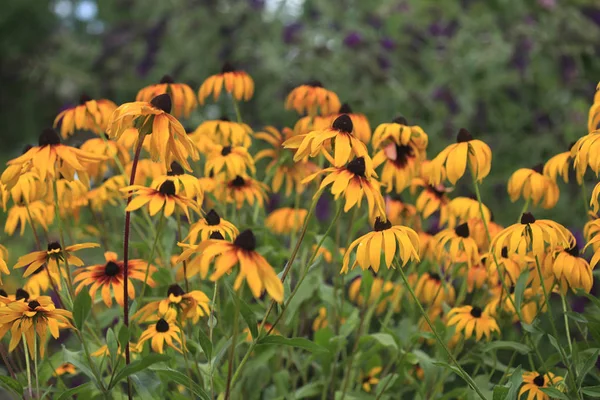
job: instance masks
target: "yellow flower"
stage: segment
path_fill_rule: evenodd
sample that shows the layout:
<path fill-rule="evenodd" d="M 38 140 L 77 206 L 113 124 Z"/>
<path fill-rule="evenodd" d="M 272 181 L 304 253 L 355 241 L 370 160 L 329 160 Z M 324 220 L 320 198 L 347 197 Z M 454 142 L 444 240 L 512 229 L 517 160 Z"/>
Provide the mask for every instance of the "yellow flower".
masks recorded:
<path fill-rule="evenodd" d="M 77 269 L 74 273 L 75 277 L 73 283 L 80 283 L 76 289 L 76 294 L 80 292 L 84 287 L 89 286 L 89 294 L 93 300 L 98 289 L 102 289 L 101 292 L 102 298 L 107 307 L 111 307 L 113 295 L 119 305 L 123 307 L 124 301 L 123 285 L 124 283 L 124 265 L 123 261 L 119 261 L 116 253 L 108 251 L 104 253 L 106 263 L 89 266 L 81 269 Z M 135 289 L 131 280 L 134 279 L 145 283 L 151 287 L 154 287 L 156 283 L 152 278 L 153 273 L 157 271 L 156 267 L 148 264 L 147 262 L 141 259 L 135 259 L 133 260 L 128 260 L 128 297 L 133 300 L 135 297 Z M 113 294 L 111 297 L 111 285 Z M 148 277 L 146 281 L 146 274 Z"/>
<path fill-rule="evenodd" d="M 60 138 L 57 132 L 52 129 L 45 129 L 39 137 L 38 146 L 34 146 L 22 155 L 14 159 L 10 160 L 7 164 L 12 166 L 28 164 L 34 167 L 39 174 L 39 178 L 43 181 L 49 176 L 54 179 L 60 175 L 64 178 L 70 180 L 75 180 L 75 175 L 89 187 L 89 179 L 87 175 L 87 165 L 91 163 L 95 163 L 106 160 L 105 156 L 98 155 L 89 153 L 76 148 L 61 144 Z"/>
<path fill-rule="evenodd" d="M 488 280 L 488 272 L 483 263 L 477 263 L 468 268 L 467 275 L 467 292 L 472 293 L 476 289 L 481 289 Z"/>
<path fill-rule="evenodd" d="M 399 145 L 395 143 L 391 143 L 377 153 L 376 153 L 373 160 L 374 168 L 376 168 L 383 164 L 383 168 L 381 176 L 381 181 L 386 186 L 388 194 L 394 189 L 396 193 L 400 193 L 411 184 L 413 179 L 418 175 L 421 161 L 425 158 L 425 154 L 417 149 L 410 143 L 407 145 Z"/>
<path fill-rule="evenodd" d="M 219 144 L 223 146 L 241 146 L 249 148 L 251 143 L 252 129 L 246 124 L 229 121 L 225 116 L 218 120 L 208 120 L 199 125 L 189 136 L 199 151 L 205 154 L 211 151 L 215 144 Z"/>
<path fill-rule="evenodd" d="M 415 204 L 417 211 L 421 213 L 423 218 L 429 218 L 434 212 L 439 211 L 440 215 L 440 221 L 448 221 L 449 217 L 449 204 L 450 200 L 446 194 L 450 191 L 442 185 L 431 186 L 427 184 L 421 192 L 418 197 Z"/>
<path fill-rule="evenodd" d="M 448 314 L 448 319 L 447 326 L 455 326 L 456 332 L 463 332 L 465 339 L 470 339 L 474 331 L 476 341 L 482 340 L 484 334 L 487 340 L 491 339 L 491 335 L 494 331 L 500 333 L 500 330 L 496 321 L 496 320 L 480 308 L 466 305 L 468 306 L 457 307 L 450 310 Z"/>
<path fill-rule="evenodd" d="M 298 209 L 287 207 L 282 207 L 271 212 L 267 217 L 265 221 L 265 226 L 277 235 L 289 234 L 300 229 L 303 225 L 308 212 L 306 209 Z"/>
<path fill-rule="evenodd" d="M 361 370 L 359 378 L 359 381 L 363 390 L 369 393 L 371 392 L 373 386 L 378 384 L 380 380 L 377 376 L 381 373 L 382 367 L 378 366 L 371 369 L 365 373 Z"/>
<path fill-rule="evenodd" d="M 107 345 L 105 344 L 97 349 L 96 351 L 90 354 L 93 357 L 107 357 L 110 353 Z M 141 347 L 137 344 L 129 341 L 129 348 L 131 353 L 139 353 L 144 349 Z M 125 358 L 125 352 L 121 350 L 120 344 L 117 349 L 117 354 L 121 357 Z"/>
<path fill-rule="evenodd" d="M 130 156 L 127 148 L 118 142 L 108 139 L 97 137 L 86 140 L 81 146 L 81 150 L 91 154 L 103 157 L 107 160 L 102 163 L 91 163 L 87 165 L 87 172 L 89 176 L 100 182 L 109 169 L 118 170 L 117 162 L 122 166 L 127 165 L 130 161 Z"/>
<path fill-rule="evenodd" d="M 46 342 L 46 337 L 48 330 L 56 340 L 59 336 L 59 330 L 61 327 L 72 328 L 71 322 L 72 316 L 71 312 L 56 308 L 49 296 L 41 296 L 34 300 L 14 301 L 7 304 L 6 307 L 0 307 L 0 338 L 3 338 L 10 329 L 11 335 L 9 346 L 10 353 L 18 346 L 23 336 L 32 358 L 35 353 L 35 338 L 36 331 L 40 340 L 38 344 L 40 356 L 44 357 Z"/>
<path fill-rule="evenodd" d="M 246 280 L 254 297 L 259 298 L 265 290 L 276 301 L 280 303 L 283 301 L 283 284 L 271 266 L 264 257 L 255 251 L 256 245 L 256 238 L 250 229 L 240 233 L 232 243 L 221 240 L 210 239 L 198 244 L 197 251 L 203 253 L 202 268 L 208 268 L 208 264 L 215 258 L 215 270 L 210 277 L 210 281 L 215 281 L 225 274 L 230 272 L 235 265 L 239 264 L 240 269 L 234 284 L 234 289 L 238 290 L 244 280 Z"/>
<path fill-rule="evenodd" d="M 168 167 L 163 164 L 165 163 L 158 163 L 153 161 L 149 159 L 140 159 L 137 166 L 136 174 L 134 184 L 137 185 L 146 185 L 148 181 L 151 181 L 158 177 L 166 175 L 168 172 Z M 123 176 L 125 177 L 126 185 L 128 185 L 132 170 L 132 161 L 125 166 L 125 173 Z"/>
<path fill-rule="evenodd" d="M 362 270 L 372 268 L 375 273 L 378 273 L 381 262 L 383 252 L 384 265 L 389 269 L 397 254 L 403 267 L 410 261 L 419 261 L 419 238 L 416 232 L 410 228 L 402 226 L 393 226 L 389 221 L 383 220 L 377 217 L 374 226 L 373 231 L 362 236 L 351 243 L 344 255 L 341 273 L 347 273 L 349 265 L 350 257 L 351 252 L 356 248 L 356 260 L 351 264 L 350 270 L 354 269 L 358 263 Z"/>
<path fill-rule="evenodd" d="M 600 194 L 600 183 L 596 184 L 592 192 L 591 197 L 590 203 L 589 203 L 594 215 L 597 215 L 600 208 L 599 198 Z"/>
<path fill-rule="evenodd" d="M 213 75 L 206 79 L 202 84 L 198 92 L 199 104 L 204 105 L 206 99 L 212 93 L 215 101 L 217 101 L 222 91 L 223 90 L 232 95 L 235 100 L 240 101 L 242 100 L 247 101 L 252 98 L 254 91 L 254 83 L 251 77 L 244 71 L 235 69 L 231 64 L 225 63 L 222 68 L 221 73 Z"/>
<path fill-rule="evenodd" d="M 301 118 L 294 124 L 293 133 L 295 135 L 305 134 L 311 131 L 316 130 L 321 130 L 330 127 L 333 121 L 332 121 L 331 117 L 334 116 L 334 120 L 338 115 L 336 114 L 330 114 L 332 115 L 323 116 L 316 115 L 312 116 L 307 115 Z"/>
<path fill-rule="evenodd" d="M 318 314 L 314 321 L 313 322 L 312 328 L 313 332 L 326 328 L 328 325 L 327 315 L 327 311 L 326 307 L 319 307 Z"/>
<path fill-rule="evenodd" d="M 373 175 L 369 174 L 366 165 L 365 158 L 360 157 L 351 161 L 344 167 L 333 167 L 327 168 L 312 175 L 303 180 L 303 183 L 307 183 L 315 179 L 319 174 L 326 173 L 327 175 L 321 182 L 318 193 L 329 185 L 332 185 L 331 192 L 336 201 L 342 194 L 345 198 L 344 212 L 348 211 L 355 206 L 360 207 L 362 202 L 363 197 L 366 197 L 368 205 L 370 218 L 373 219 L 378 216 L 385 216 L 385 207 L 383 197 L 381 194 L 380 184 Z"/>
<path fill-rule="evenodd" d="M 151 340 L 152 351 L 163 354 L 165 342 L 170 347 L 179 352 L 182 353 L 183 344 L 180 337 L 181 331 L 176 322 L 176 310 L 169 309 L 164 315 L 155 316 L 156 322 L 147 327 L 147 328 L 141 335 L 137 346 L 141 348 L 146 341 Z"/>
<path fill-rule="evenodd" d="M 492 154 L 488 145 L 482 141 L 474 139 L 470 133 L 465 129 L 461 128 L 457 136 L 457 143 L 447 147 L 432 160 L 430 166 L 430 179 L 433 184 L 440 184 L 445 173 L 448 180 L 454 185 L 465 174 L 467 162 L 471 168 L 471 172 L 477 181 L 481 182 L 489 173 L 491 169 Z"/>
<path fill-rule="evenodd" d="M 572 143 L 569 147 L 569 151 L 563 152 L 556 155 L 549 159 L 546 163 L 543 168 L 543 174 L 553 180 L 552 181 L 556 182 L 558 174 L 561 176 L 565 183 L 569 183 L 569 169 L 570 163 L 572 159 L 572 154 L 570 149 L 576 144 Z M 578 183 L 581 184 L 582 176 L 577 175 Z"/>
<path fill-rule="evenodd" d="M 88 95 L 81 94 L 79 105 L 67 109 L 58 114 L 54 121 L 53 127 L 56 128 L 60 122 L 61 128 L 61 134 L 64 139 L 73 134 L 77 130 L 85 130 L 92 131 L 98 134 L 103 133 L 113 112 L 118 107 L 112 101 L 104 99 L 96 100 L 91 99 Z"/>
<path fill-rule="evenodd" d="M 3 274 L 9 275 L 10 274 L 10 270 L 9 270 L 7 265 L 8 255 L 9 257 L 8 251 L 5 246 L 1 245 L 0 246 L 0 272 Z M 1 274 L 0 276 L 0 284 L 2 284 Z"/>
<path fill-rule="evenodd" d="M 2 200 L 2 204 L 5 211 L 10 197 L 15 205 L 23 203 L 28 204 L 39 199 L 43 198 L 49 189 L 47 182 L 42 181 L 36 171 L 32 170 L 21 173 L 11 187 L 0 182 L 0 191 Z"/>
<path fill-rule="evenodd" d="M 182 243 L 178 243 L 178 246 L 183 248 L 182 254 L 176 258 L 173 264 L 176 265 L 186 261 L 187 263 L 187 278 L 190 278 L 199 273 L 202 279 L 206 278 L 208 274 L 210 261 L 203 261 L 207 258 L 204 253 L 198 251 L 198 245 Z M 216 230 L 211 232 L 207 238 L 200 243 L 210 240 L 225 240 L 223 233 L 222 235 L 223 230 Z M 181 268 L 177 274 L 177 279 L 180 280 L 184 279 L 184 272 Z M 232 237 L 229 241 L 230 243 L 233 239 Z"/>
<path fill-rule="evenodd" d="M 149 213 L 152 216 L 156 215 L 162 209 L 165 217 L 171 216 L 175 210 L 176 206 L 190 219 L 188 208 L 193 210 L 199 212 L 198 206 L 196 202 L 178 193 L 178 189 L 172 180 L 165 180 L 158 189 L 135 185 L 126 187 L 120 190 L 127 193 L 128 196 L 135 196 L 126 208 L 126 211 L 134 211 L 148 204 Z"/>
<path fill-rule="evenodd" d="M 19 203 L 14 205 L 9 209 L 4 230 L 7 235 L 12 236 L 19 225 L 20 227 L 20 235 L 22 237 L 28 224 L 31 225 L 35 222 L 41 226 L 46 231 L 48 231 L 47 223 L 49 219 L 53 219 L 53 214 L 49 215 L 48 209 L 46 205 L 43 201 L 39 200 L 26 205 Z M 31 218 L 30 220 L 29 213 L 31 213 Z"/>
<path fill-rule="evenodd" d="M 191 139 L 187 135 L 186 131 L 178 120 L 170 114 L 172 103 L 170 94 L 162 94 L 155 97 L 149 102 L 136 102 L 126 103 L 118 107 L 113 114 L 107 130 L 108 136 L 117 140 L 125 131 L 132 127 L 138 128 L 138 141 L 144 139 L 145 135 L 150 134 L 150 154 L 153 161 L 162 161 L 167 168 L 175 160 L 187 170 L 192 171 L 186 158 L 190 157 L 194 160 L 198 160 L 198 154 Z"/>
<path fill-rule="evenodd" d="M 447 282 L 437 273 L 425 273 L 421 275 L 416 283 L 415 292 L 420 302 L 421 302 L 432 307 L 440 307 L 444 302 L 450 304 L 454 303 L 455 297 L 455 290 L 451 283 Z"/>
<path fill-rule="evenodd" d="M 516 254 L 508 255 L 508 249 L 506 246 L 501 249 L 500 256 L 494 260 L 492 254 L 488 254 L 484 255 L 486 265 L 487 265 L 489 276 L 489 281 L 490 285 L 496 285 L 502 282 L 502 278 L 509 285 L 515 285 L 519 277 L 526 267 L 526 261 L 531 261 L 535 262 L 535 260 L 529 260 Z M 499 275 L 499 269 L 504 274 L 501 279 Z M 497 260 L 498 265 L 495 264 Z"/>
<path fill-rule="evenodd" d="M 255 172 L 254 160 L 245 147 L 239 146 L 227 146 L 215 145 L 207 155 L 205 166 L 205 176 L 211 172 L 215 174 L 225 171 L 228 178 L 232 179 L 239 175 L 246 175 L 248 169 L 253 175 Z"/>
<path fill-rule="evenodd" d="M 367 302 L 369 306 L 378 302 L 375 311 L 376 315 L 381 315 L 390 306 L 394 312 L 400 311 L 401 289 L 400 285 L 394 283 L 389 281 L 385 281 L 381 278 L 375 277 L 373 280 L 369 295 Z M 364 305 L 365 300 L 363 294 L 361 293 L 362 277 L 358 276 L 353 280 L 351 281 L 348 290 L 348 296 L 351 301 L 361 307 Z"/>
<path fill-rule="evenodd" d="M 166 314 L 171 308 L 177 312 L 181 311 L 181 315 L 182 319 L 190 318 L 197 323 L 199 318 L 210 313 L 210 307 L 209 309 L 210 300 L 206 294 L 201 291 L 197 290 L 186 293 L 179 285 L 175 284 L 168 287 L 166 299 L 151 302 L 137 311 L 132 318 L 139 319 L 139 322 L 144 322 L 155 313 L 162 315 Z"/>
<path fill-rule="evenodd" d="M 531 213 L 524 213 L 521 218 L 520 222 L 510 226 L 501 231 L 492 241 L 490 251 L 495 253 L 496 257 L 500 257 L 504 247 L 507 247 L 507 255 L 516 254 L 524 257 L 529 249 L 533 257 L 540 257 L 545 254 L 545 246 L 548 245 L 552 249 L 559 247 L 566 248 L 570 248 L 575 243 L 575 239 L 570 231 L 561 225 L 551 220 L 536 220 Z"/>
<path fill-rule="evenodd" d="M 353 113 L 350 107 L 347 103 L 343 103 L 337 113 L 321 118 L 315 118 L 313 124 L 313 130 L 321 130 L 329 127 L 337 117 L 343 114 L 347 114 L 352 121 L 354 128 L 354 135 L 365 144 L 370 143 L 372 132 L 367 118 L 364 114 L 358 113 Z"/>
<path fill-rule="evenodd" d="M 448 227 L 455 227 L 457 224 L 467 222 L 474 218 L 481 218 L 481 214 L 478 201 L 468 197 L 456 197 L 451 200 L 448 206 L 449 214 Z M 488 207 L 483 204 L 483 213 L 487 222 L 491 221 L 491 213 Z M 446 221 L 440 221 L 443 225 Z"/>
<path fill-rule="evenodd" d="M 508 192 L 513 203 L 522 195 L 524 199 L 532 201 L 534 205 L 538 205 L 541 200 L 541 206 L 546 209 L 553 208 L 559 200 L 559 189 L 557 184 L 550 178 L 542 174 L 542 166 L 538 165 L 531 169 L 527 168 L 521 168 L 512 174 L 508 182 Z"/>
<path fill-rule="evenodd" d="M 394 225 L 403 225 L 411 227 L 418 231 L 421 227 L 421 222 L 415 206 L 411 204 L 405 203 L 400 200 L 395 200 L 388 196 L 385 197 L 385 210 L 389 221 Z"/>
<path fill-rule="evenodd" d="M 267 198 L 267 193 L 268 187 L 263 183 L 247 176 L 236 176 L 235 178 L 218 187 L 216 195 L 217 199 L 230 203 L 235 203 L 238 211 L 246 201 L 251 207 L 256 203 L 262 208 Z"/>
<path fill-rule="evenodd" d="M 321 115 L 327 115 L 337 113 L 341 106 L 338 96 L 332 91 L 325 89 L 320 81 L 312 81 L 294 88 L 287 96 L 285 104 L 285 109 L 294 109 L 300 114 L 306 113 L 310 116 L 315 116 L 320 112 Z"/>
<path fill-rule="evenodd" d="M 46 292 L 51 286 L 50 278 L 59 290 L 61 289 L 61 279 L 59 273 L 52 273 L 47 269 L 43 267 L 40 267 L 30 275 L 27 281 L 23 287 L 24 290 L 31 294 L 32 297 L 35 298 Z"/>
<path fill-rule="evenodd" d="M 597 177 L 600 170 L 600 159 L 599 155 L 600 147 L 600 130 L 592 130 L 589 134 L 582 137 L 571 147 L 571 156 L 574 161 L 574 166 L 579 183 L 582 180 L 588 166 L 592 169 Z"/>
<path fill-rule="evenodd" d="M 215 232 L 219 232 L 223 237 L 227 237 L 229 240 L 233 240 L 239 233 L 238 229 L 230 222 L 220 217 L 218 213 L 212 208 L 204 217 L 190 227 L 188 236 L 184 239 L 192 244 L 196 244 L 198 242 L 198 238 L 202 241 L 209 239 L 210 235 Z"/>
<path fill-rule="evenodd" d="M 593 284 L 593 279 L 592 270 L 589 263 L 583 258 L 579 257 L 579 249 L 576 243 L 573 247 L 560 251 L 555 257 L 552 264 L 552 271 L 558 282 L 561 293 L 565 295 L 569 287 L 574 292 L 579 289 L 589 293 Z"/>
<path fill-rule="evenodd" d="M 171 163 L 170 170 L 166 175 L 161 175 L 154 178 L 150 186 L 155 189 L 160 189 L 161 185 L 167 181 L 172 181 L 175 185 L 177 189 L 176 192 L 183 192 L 185 197 L 196 200 L 198 204 L 202 204 L 204 194 L 200 183 L 196 177 L 190 174 L 186 174 L 180 164 L 175 161 Z"/>
<path fill-rule="evenodd" d="M 447 259 L 453 262 L 459 262 L 458 258 L 467 262 L 468 267 L 478 263 L 480 259 L 477 243 L 470 235 L 470 231 L 467 223 L 463 223 L 455 228 L 449 228 L 442 231 L 435 235 L 433 239 L 438 259 Z"/>
<path fill-rule="evenodd" d="M 72 266 L 83 266 L 84 262 L 72 253 L 84 249 L 100 247 L 94 243 L 84 243 L 72 245 L 62 249 L 58 242 L 49 242 L 46 251 L 36 251 L 23 256 L 19 257 L 17 262 L 14 266 L 13 269 L 27 267 L 22 277 L 27 277 L 32 274 L 40 267 L 46 263 L 48 268 L 52 274 L 59 274 L 58 262 L 66 262 Z"/>
<path fill-rule="evenodd" d="M 411 142 L 420 150 L 424 151 L 428 144 L 428 135 L 418 126 L 410 126 L 404 117 L 398 117 L 390 123 L 385 123 L 381 124 L 375 129 L 372 140 L 372 144 L 375 149 L 385 148 L 392 143 L 402 146 L 402 145 L 406 146 Z"/>
<path fill-rule="evenodd" d="M 545 374 L 541 374 L 537 372 L 523 372 L 523 385 L 519 392 L 519 398 L 527 393 L 527 399 L 544 400 L 550 400 L 550 397 L 540 389 L 554 387 L 564 379 L 549 372 Z"/>
<path fill-rule="evenodd" d="M 195 94 L 191 88 L 187 84 L 181 83 L 175 83 L 172 77 L 168 75 L 164 75 L 158 84 L 150 85 L 141 89 L 136 96 L 136 101 L 149 102 L 156 96 L 166 93 L 170 95 L 173 101 L 173 110 L 172 114 L 177 118 L 183 117 L 188 118 L 192 110 L 197 107 L 197 102 Z"/>
<path fill-rule="evenodd" d="M 73 375 L 77 374 L 77 370 L 73 364 L 66 362 L 68 363 L 64 363 L 57 367 L 54 371 L 53 376 L 61 376 L 65 374 Z"/>

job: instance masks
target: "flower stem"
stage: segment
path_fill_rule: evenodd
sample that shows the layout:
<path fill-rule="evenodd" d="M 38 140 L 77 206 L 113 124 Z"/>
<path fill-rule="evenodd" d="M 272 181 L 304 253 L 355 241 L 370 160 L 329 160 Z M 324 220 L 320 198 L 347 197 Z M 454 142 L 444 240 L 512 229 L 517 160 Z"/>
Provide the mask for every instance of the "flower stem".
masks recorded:
<path fill-rule="evenodd" d="M 53 180 L 53 185 L 54 205 L 58 228 L 59 230 L 60 243 L 62 251 L 65 251 L 66 246 L 65 245 L 62 221 L 60 214 L 60 209 L 58 204 L 58 200 L 57 179 Z M 75 298 L 72 281 L 69 263 L 68 262 L 68 257 L 64 257 L 63 261 L 64 261 L 65 270 L 68 293 L 71 299 L 71 303 Z"/>
<path fill-rule="evenodd" d="M 39 384 L 38 367 L 38 344 L 37 335 L 33 334 L 34 342 L 34 370 L 35 374 L 36 390 L 36 397 L 40 398 L 40 388 Z M 36 328 L 36 324 L 34 321 L 34 328 Z"/>
<path fill-rule="evenodd" d="M 4 363 L 5 366 L 11 377 L 16 380 L 16 376 L 14 370 L 10 361 L 8 355 L 4 346 L 1 342 L 0 344 L 0 354 Z"/>
<path fill-rule="evenodd" d="M 460 365 L 437 332 L 427 313 L 424 309 L 417 297 L 414 291 L 409 283 L 404 271 L 397 261 L 393 260 L 397 268 L 400 272 L 403 281 L 418 309 L 433 333 L 437 341 L 447 354 L 453 364 L 457 367 L 459 374 L 478 395 L 481 399 L 486 400 L 486 398 L 479 387 Z"/>
<path fill-rule="evenodd" d="M 241 124 L 243 121 L 241 115 L 241 114 L 237 100 L 232 95 L 231 97 L 234 109 L 236 116 L 237 122 Z"/>
<path fill-rule="evenodd" d="M 233 383 L 232 375 L 233 371 L 234 358 L 238 333 L 238 319 L 240 311 L 239 308 L 239 302 L 236 301 L 235 304 L 234 316 L 233 325 L 233 332 L 231 346 L 228 363 L 228 370 L 226 387 L 225 396 L 225 400 L 229 400 L 231 387 Z"/>
<path fill-rule="evenodd" d="M 181 224 L 181 216 L 178 208 L 176 212 L 177 227 L 178 241 L 183 241 L 182 231 Z M 187 260 L 183 260 L 183 269 L 184 273 L 185 289 L 186 293 L 189 292 L 189 282 L 187 274 Z"/>
<path fill-rule="evenodd" d="M 29 397 L 33 398 L 32 388 L 31 371 L 28 344 L 24 333 L 22 333 L 22 341 L 23 341 L 26 364 L 27 374 L 28 387 Z"/>
<path fill-rule="evenodd" d="M 567 306 L 566 297 L 565 295 L 561 294 L 561 298 L 563 311 L 564 322 L 565 324 L 566 334 L 570 351 L 573 356 L 573 351 L 572 338 L 571 340 L 570 330 L 567 312 L 568 312 Z"/>
<path fill-rule="evenodd" d="M 146 264 L 146 269 L 144 278 L 144 282 L 141 294 L 138 300 L 138 304 L 142 304 L 141 303 L 145 295 L 147 285 L 147 281 L 149 277 L 150 266 L 151 266 L 156 250 L 160 236 L 160 233 L 164 224 L 165 219 L 164 210 L 161 213 L 159 220 L 158 225 L 149 257 Z M 186 292 L 188 291 L 186 287 Z"/>
<path fill-rule="evenodd" d="M 214 284 L 214 289 L 209 318 L 209 339 L 214 348 L 213 341 L 213 332 L 215 324 L 214 314 L 215 312 L 217 295 L 218 291 L 218 279 Z M 214 372 L 212 362 L 212 356 L 208 358 L 209 371 L 210 375 L 211 399 L 215 398 L 214 397 Z"/>

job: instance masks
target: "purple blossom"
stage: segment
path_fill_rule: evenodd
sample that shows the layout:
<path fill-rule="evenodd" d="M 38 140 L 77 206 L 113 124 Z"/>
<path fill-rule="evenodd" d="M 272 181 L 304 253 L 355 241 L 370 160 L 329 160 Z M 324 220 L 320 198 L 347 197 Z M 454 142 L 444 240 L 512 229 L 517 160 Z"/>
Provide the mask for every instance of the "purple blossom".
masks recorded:
<path fill-rule="evenodd" d="M 261 10 L 263 9 L 265 4 L 265 0 L 248 0 L 248 2 L 251 8 L 255 10 Z"/>
<path fill-rule="evenodd" d="M 282 37 L 285 44 L 291 44 L 298 41 L 299 35 L 303 29 L 303 25 L 299 22 L 295 22 L 288 25 L 283 28 Z"/>
<path fill-rule="evenodd" d="M 378 55 L 377 60 L 378 64 L 382 70 L 386 70 L 390 68 L 391 66 L 391 64 L 390 59 L 382 55 Z"/>
<path fill-rule="evenodd" d="M 433 100 L 440 101 L 445 103 L 450 113 L 455 114 L 459 112 L 460 108 L 457 102 L 455 97 L 450 90 L 446 87 L 438 87 L 432 94 Z"/>
<path fill-rule="evenodd" d="M 330 206 L 331 201 L 325 196 L 321 196 L 318 201 L 316 206 L 315 213 L 315 214 L 317 218 L 320 222 L 324 222 L 328 220 L 331 214 L 330 210 L 331 208 L 331 204 Z"/>
<path fill-rule="evenodd" d="M 388 51 L 392 51 L 395 49 L 396 45 L 396 44 L 393 39 L 387 36 L 380 40 L 380 44 L 384 49 Z"/>
<path fill-rule="evenodd" d="M 351 48 L 355 48 L 359 46 L 362 42 L 362 38 L 361 34 L 355 31 L 353 31 L 346 35 L 346 36 L 343 41 L 344 45 Z"/>
<path fill-rule="evenodd" d="M 581 13 L 587 18 L 597 25 L 600 26 L 600 8 L 596 7 L 584 7 L 581 9 Z"/>

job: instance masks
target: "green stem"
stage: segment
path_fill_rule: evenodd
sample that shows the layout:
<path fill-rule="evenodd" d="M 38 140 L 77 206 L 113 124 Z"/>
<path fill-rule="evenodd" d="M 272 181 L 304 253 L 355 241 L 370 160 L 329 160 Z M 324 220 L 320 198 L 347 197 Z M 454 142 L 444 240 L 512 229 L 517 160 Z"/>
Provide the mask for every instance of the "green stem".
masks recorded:
<path fill-rule="evenodd" d="M 234 358 L 237 341 L 238 331 L 238 319 L 240 311 L 239 308 L 239 302 L 235 301 L 235 309 L 233 325 L 233 331 L 231 347 L 228 364 L 228 371 L 226 387 L 225 396 L 225 400 L 230 400 L 230 391 L 233 384 L 233 380 L 232 378 Z"/>
<path fill-rule="evenodd" d="M 181 216 L 179 210 L 177 209 L 176 213 L 177 227 L 178 237 L 178 241 L 183 241 L 182 231 L 181 224 Z M 189 286 L 189 282 L 187 274 L 187 260 L 183 260 L 183 267 L 184 275 L 185 287 L 186 293 L 190 291 Z"/>
<path fill-rule="evenodd" d="M 62 221 L 60 214 L 60 209 L 58 203 L 58 198 L 57 183 L 56 178 L 53 182 L 54 205 L 58 228 L 59 229 L 60 243 L 62 251 L 65 251 L 66 246 L 65 245 Z M 68 262 L 68 257 L 63 257 L 64 264 L 65 268 L 68 293 L 70 297 L 70 301 L 72 305 L 74 297 L 75 298 L 72 281 L 70 269 Z"/>
<path fill-rule="evenodd" d="M 424 309 L 413 290 L 402 268 L 396 260 L 394 260 L 399 271 L 402 279 L 412 298 L 424 319 L 429 326 L 437 341 L 447 354 L 453 364 L 457 367 L 459 374 L 478 395 L 481 399 L 486 400 L 486 398 L 479 387 L 460 365 L 437 332 L 427 313 Z"/>
<path fill-rule="evenodd" d="M 520 219 L 523 214 L 528 210 L 530 203 L 530 198 L 527 198 L 519 215 L 518 218 L 517 222 L 520 222 Z"/>
<path fill-rule="evenodd" d="M 233 105 L 237 120 L 238 123 L 243 123 L 243 121 L 241 115 L 241 114 L 237 100 L 232 95 L 231 97 Z"/>
<path fill-rule="evenodd" d="M 34 370 L 35 374 L 36 390 L 36 397 L 40 398 L 40 392 L 38 368 L 38 342 L 37 335 L 33 334 L 34 342 Z M 36 328 L 36 324 L 34 321 L 34 328 Z"/>
<path fill-rule="evenodd" d="M 213 337 L 213 332 L 215 324 L 214 311 L 215 313 L 217 295 L 218 287 L 218 279 L 214 284 L 214 289 L 209 318 L 209 339 L 213 348 L 214 348 Z M 208 364 L 210 376 L 211 399 L 215 398 L 214 397 L 214 378 L 213 380 L 214 372 L 212 362 L 212 354 L 208 360 Z"/>
<path fill-rule="evenodd" d="M 164 224 L 165 217 L 164 212 L 164 208 L 162 212 L 161 210 L 161 215 L 158 223 L 158 227 L 155 236 L 152 248 L 147 263 L 142 291 L 137 304 L 141 305 L 146 291 L 147 282 L 149 275 L 150 266 L 154 257 L 154 256 L 158 241 L 160 237 L 160 232 Z"/>
<path fill-rule="evenodd" d="M 567 313 L 568 311 L 567 307 L 566 296 L 561 293 L 561 297 L 563 312 L 564 322 L 565 324 L 566 334 L 571 355 L 573 355 L 573 347 L 570 332 L 569 322 Z"/>
<path fill-rule="evenodd" d="M 31 371 L 30 362 L 29 351 L 27 341 L 24 333 L 22 333 L 22 341 L 23 341 L 26 364 L 27 374 L 28 387 L 29 397 L 33 398 L 32 388 Z"/>

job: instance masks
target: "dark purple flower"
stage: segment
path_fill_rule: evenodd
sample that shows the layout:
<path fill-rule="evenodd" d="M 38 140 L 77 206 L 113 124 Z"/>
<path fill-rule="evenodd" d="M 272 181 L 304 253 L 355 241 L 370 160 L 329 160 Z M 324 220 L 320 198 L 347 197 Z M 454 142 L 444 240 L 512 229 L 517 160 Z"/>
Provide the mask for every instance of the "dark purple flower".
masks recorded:
<path fill-rule="evenodd" d="M 279 194 L 275 193 L 270 196 L 268 205 L 267 206 L 267 210 L 268 212 L 272 212 L 274 210 L 279 207 L 280 203 L 280 199 L 281 201 Z"/>
<path fill-rule="evenodd" d="M 302 24 L 298 22 L 294 22 L 294 23 L 288 25 L 283 28 L 282 38 L 283 38 L 284 43 L 289 44 L 296 42 L 298 39 L 298 37 L 303 28 Z"/>
<path fill-rule="evenodd" d="M 577 66 L 573 57 L 566 55 L 562 55 L 560 58 L 561 75 L 565 83 L 569 83 L 573 81 L 577 78 L 578 74 Z"/>
<path fill-rule="evenodd" d="M 315 213 L 316 216 L 319 221 L 322 222 L 328 221 L 329 218 L 331 213 L 330 210 L 330 205 L 331 201 L 325 196 L 321 196 L 318 201 L 316 206 Z"/>
<path fill-rule="evenodd" d="M 373 14 L 369 14 L 367 17 L 367 24 L 376 29 L 377 29 L 381 28 L 382 24 L 382 18 L 377 15 Z"/>
<path fill-rule="evenodd" d="M 265 0 L 248 0 L 249 4 L 251 8 L 257 10 L 261 10 L 263 9 L 265 4 Z"/>
<path fill-rule="evenodd" d="M 432 99 L 445 103 L 450 113 L 454 114 L 458 113 L 460 109 L 455 97 L 450 90 L 446 87 L 438 87 L 432 94 Z"/>
<path fill-rule="evenodd" d="M 592 7 L 584 7 L 581 9 L 581 13 L 597 25 L 600 26 L 600 8 L 591 6 Z"/>
<path fill-rule="evenodd" d="M 532 41 L 528 38 L 523 38 L 517 42 L 513 55 L 511 62 L 512 66 L 518 69 L 521 74 L 524 74 L 527 67 L 529 63 L 530 58 L 529 56 L 533 45 Z"/>
<path fill-rule="evenodd" d="M 380 44 L 384 49 L 388 51 L 392 51 L 395 49 L 396 45 L 396 44 L 392 38 L 386 36 L 380 40 Z"/>
<path fill-rule="evenodd" d="M 355 48 L 359 46 L 362 42 L 362 36 L 357 32 L 353 31 L 346 35 L 346 36 L 343 41 L 344 45 L 345 45 L 351 48 Z"/>
<path fill-rule="evenodd" d="M 380 55 L 377 57 L 377 61 L 379 65 L 382 70 L 386 70 L 390 68 L 391 66 L 391 64 L 390 59 L 382 55 Z"/>

